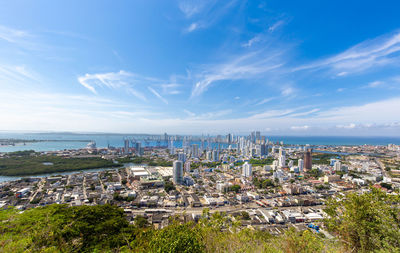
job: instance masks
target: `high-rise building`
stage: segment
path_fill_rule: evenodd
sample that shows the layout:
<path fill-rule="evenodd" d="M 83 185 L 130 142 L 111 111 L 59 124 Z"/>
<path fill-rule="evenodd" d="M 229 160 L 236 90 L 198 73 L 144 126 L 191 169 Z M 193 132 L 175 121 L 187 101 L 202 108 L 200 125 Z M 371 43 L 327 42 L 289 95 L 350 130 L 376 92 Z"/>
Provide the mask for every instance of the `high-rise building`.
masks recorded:
<path fill-rule="evenodd" d="M 256 131 L 255 138 L 257 143 L 258 142 L 261 140 L 261 135 L 260 131 Z"/>
<path fill-rule="evenodd" d="M 341 162 L 339 161 L 335 161 L 334 166 L 334 170 L 337 171 L 341 171 L 342 169 Z"/>
<path fill-rule="evenodd" d="M 170 152 L 171 155 L 174 155 L 175 153 L 175 151 L 174 142 L 172 138 L 171 139 L 168 144 L 168 148 Z"/>
<path fill-rule="evenodd" d="M 298 162 L 299 171 L 302 172 L 304 168 L 304 163 L 303 159 L 299 159 Z"/>
<path fill-rule="evenodd" d="M 269 148 L 267 144 L 263 143 L 262 145 L 261 143 L 261 156 L 265 156 L 268 155 L 268 150 Z"/>
<path fill-rule="evenodd" d="M 191 153 L 192 151 L 192 157 L 197 158 L 199 157 L 199 148 L 198 144 L 192 144 L 192 148 Z"/>
<path fill-rule="evenodd" d="M 255 143 L 256 135 L 254 131 L 252 133 L 251 131 L 250 141 L 253 143 Z"/>
<path fill-rule="evenodd" d="M 186 155 L 184 153 L 180 152 L 179 154 L 178 152 L 178 160 L 184 162 L 186 161 Z"/>
<path fill-rule="evenodd" d="M 285 152 L 286 154 L 285 149 L 284 151 L 282 147 L 280 147 L 279 152 L 279 166 L 281 167 L 285 167 L 286 165 L 286 159 Z"/>
<path fill-rule="evenodd" d="M 229 133 L 226 137 L 226 142 L 228 143 L 232 143 L 233 139 L 232 136 L 233 135 Z"/>
<path fill-rule="evenodd" d="M 125 139 L 124 142 L 124 154 L 129 154 L 129 139 Z"/>
<path fill-rule="evenodd" d="M 312 168 L 312 149 L 311 148 L 307 149 L 307 150 L 304 155 L 304 168 L 307 170 L 311 170 Z"/>
<path fill-rule="evenodd" d="M 173 182 L 176 184 L 182 184 L 183 182 L 183 162 L 178 160 L 175 160 L 173 164 Z"/>
<path fill-rule="evenodd" d="M 263 155 L 261 153 L 263 152 L 261 150 L 263 145 L 261 145 L 257 144 L 256 146 L 255 144 L 255 152 L 256 156 L 260 157 L 261 156 Z"/>
<path fill-rule="evenodd" d="M 190 161 L 186 161 L 184 165 L 184 167 L 186 172 L 190 172 L 191 166 L 191 162 Z"/>
<path fill-rule="evenodd" d="M 136 155 L 140 156 L 143 155 L 144 151 L 145 150 L 141 147 L 141 143 L 140 142 L 136 142 L 135 145 Z"/>
<path fill-rule="evenodd" d="M 206 159 L 209 161 L 213 160 L 212 159 L 212 153 L 214 153 L 210 150 L 206 152 Z"/>
<path fill-rule="evenodd" d="M 212 154 L 212 160 L 215 162 L 219 161 L 219 152 L 216 150 L 214 150 Z"/>
<path fill-rule="evenodd" d="M 244 177 L 248 177 L 252 176 L 252 164 L 250 164 L 247 162 L 245 162 L 242 166 L 242 176 Z"/>

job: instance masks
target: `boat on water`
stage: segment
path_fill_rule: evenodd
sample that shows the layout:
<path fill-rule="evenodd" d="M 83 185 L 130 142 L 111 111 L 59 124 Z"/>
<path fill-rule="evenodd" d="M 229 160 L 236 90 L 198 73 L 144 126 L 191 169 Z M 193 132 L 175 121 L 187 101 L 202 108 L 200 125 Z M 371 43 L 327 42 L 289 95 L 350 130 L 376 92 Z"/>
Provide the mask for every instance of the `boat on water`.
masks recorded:
<path fill-rule="evenodd" d="M 92 141 L 88 143 L 86 147 L 88 149 L 96 149 L 96 142 L 94 141 Z"/>

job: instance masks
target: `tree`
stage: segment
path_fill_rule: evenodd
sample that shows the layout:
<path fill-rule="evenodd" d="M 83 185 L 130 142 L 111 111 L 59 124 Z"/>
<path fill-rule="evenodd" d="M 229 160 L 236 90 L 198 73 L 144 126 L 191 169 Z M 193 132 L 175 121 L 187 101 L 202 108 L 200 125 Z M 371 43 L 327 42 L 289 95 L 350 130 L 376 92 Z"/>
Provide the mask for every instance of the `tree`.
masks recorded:
<path fill-rule="evenodd" d="M 166 181 L 164 185 L 164 190 L 168 193 L 171 191 L 176 189 L 172 182 L 170 181 Z"/>
<path fill-rule="evenodd" d="M 250 220 L 250 214 L 249 216 L 248 212 L 244 211 L 241 212 L 242 219 L 246 220 Z"/>
<path fill-rule="evenodd" d="M 240 185 L 234 185 L 230 187 L 230 191 L 235 191 L 233 192 L 238 193 L 239 192 L 241 188 Z"/>
<path fill-rule="evenodd" d="M 175 222 L 162 230 L 158 230 L 155 234 L 151 239 L 149 243 L 150 252 L 203 252 L 204 247 L 205 247 L 201 240 L 201 236 L 198 230 L 194 228 L 192 223 L 180 224 Z"/>
<path fill-rule="evenodd" d="M 325 224 L 329 230 L 337 234 L 349 251 L 356 252 L 367 252 L 380 250 L 387 251 L 394 249 L 400 249 L 400 229 L 399 210 L 397 206 L 400 200 L 398 195 L 389 195 L 379 189 L 371 188 L 370 192 L 362 194 L 352 193 L 338 199 L 332 199 L 327 202 L 327 207 L 325 210 L 329 217 L 325 220 Z"/>
<path fill-rule="evenodd" d="M 296 232 L 292 226 L 283 236 L 276 239 L 277 242 L 272 245 L 279 247 L 278 252 L 293 253 L 306 253 L 323 252 L 324 245 L 320 239 L 314 234 L 308 230 L 300 232 Z"/>
<path fill-rule="evenodd" d="M 135 221 L 135 225 L 140 228 L 143 228 L 148 227 L 149 224 L 146 218 L 140 215 L 137 215 L 134 220 Z"/>

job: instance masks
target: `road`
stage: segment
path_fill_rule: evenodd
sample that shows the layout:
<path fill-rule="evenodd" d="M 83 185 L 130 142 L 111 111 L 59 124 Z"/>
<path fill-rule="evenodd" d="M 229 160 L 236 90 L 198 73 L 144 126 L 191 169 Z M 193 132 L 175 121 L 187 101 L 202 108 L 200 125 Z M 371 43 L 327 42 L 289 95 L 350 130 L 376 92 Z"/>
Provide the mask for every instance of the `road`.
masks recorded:
<path fill-rule="evenodd" d="M 70 179 L 71 175 L 68 175 L 67 180 L 65 187 L 64 192 L 62 196 L 61 203 L 65 203 L 64 195 L 66 194 L 67 190 L 67 186 L 69 185 L 70 181 Z"/>
<path fill-rule="evenodd" d="M 45 185 L 46 179 L 44 178 L 42 178 L 40 182 L 38 184 L 38 188 L 35 192 L 29 199 L 30 203 L 34 198 L 35 200 L 36 195 L 40 192 L 41 192 L 44 185 Z"/>
<path fill-rule="evenodd" d="M 301 208 L 305 208 L 303 207 L 298 206 L 284 207 L 265 208 L 257 207 L 248 207 L 240 205 L 236 205 L 238 206 L 226 206 L 210 208 L 209 209 L 210 213 L 219 212 L 226 212 L 228 213 L 245 211 L 246 210 L 255 210 L 259 209 L 268 210 L 280 211 L 285 210 L 291 210 Z M 196 208 L 190 207 L 185 208 L 181 207 L 176 207 L 178 208 L 159 208 L 168 210 L 174 214 L 181 214 L 185 213 L 190 214 L 202 214 L 204 208 L 208 208 L 209 207 L 200 207 Z M 145 213 L 145 209 L 137 209 L 132 211 L 135 214 L 139 214 L 143 215 Z M 311 208 L 318 209 L 319 209 L 325 206 L 322 205 L 318 205 L 314 206 L 310 206 Z"/>
<path fill-rule="evenodd" d="M 87 199 L 86 186 L 86 176 L 84 176 L 82 185 L 84 198 Z"/>

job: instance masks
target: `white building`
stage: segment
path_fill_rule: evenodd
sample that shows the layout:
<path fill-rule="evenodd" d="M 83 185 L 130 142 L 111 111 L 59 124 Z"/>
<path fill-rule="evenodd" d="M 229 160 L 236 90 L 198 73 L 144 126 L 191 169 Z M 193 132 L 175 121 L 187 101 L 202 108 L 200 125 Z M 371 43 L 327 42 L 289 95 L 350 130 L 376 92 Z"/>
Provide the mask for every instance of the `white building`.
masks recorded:
<path fill-rule="evenodd" d="M 247 162 L 245 162 L 242 167 L 242 176 L 244 177 L 248 177 L 252 176 L 252 165 Z"/>
<path fill-rule="evenodd" d="M 342 168 L 341 163 L 340 161 L 336 161 L 334 164 L 334 170 L 337 171 L 341 171 L 341 166 Z"/>
<path fill-rule="evenodd" d="M 304 167 L 304 163 L 303 159 L 299 159 L 298 162 L 298 167 L 300 172 L 303 172 Z"/>

